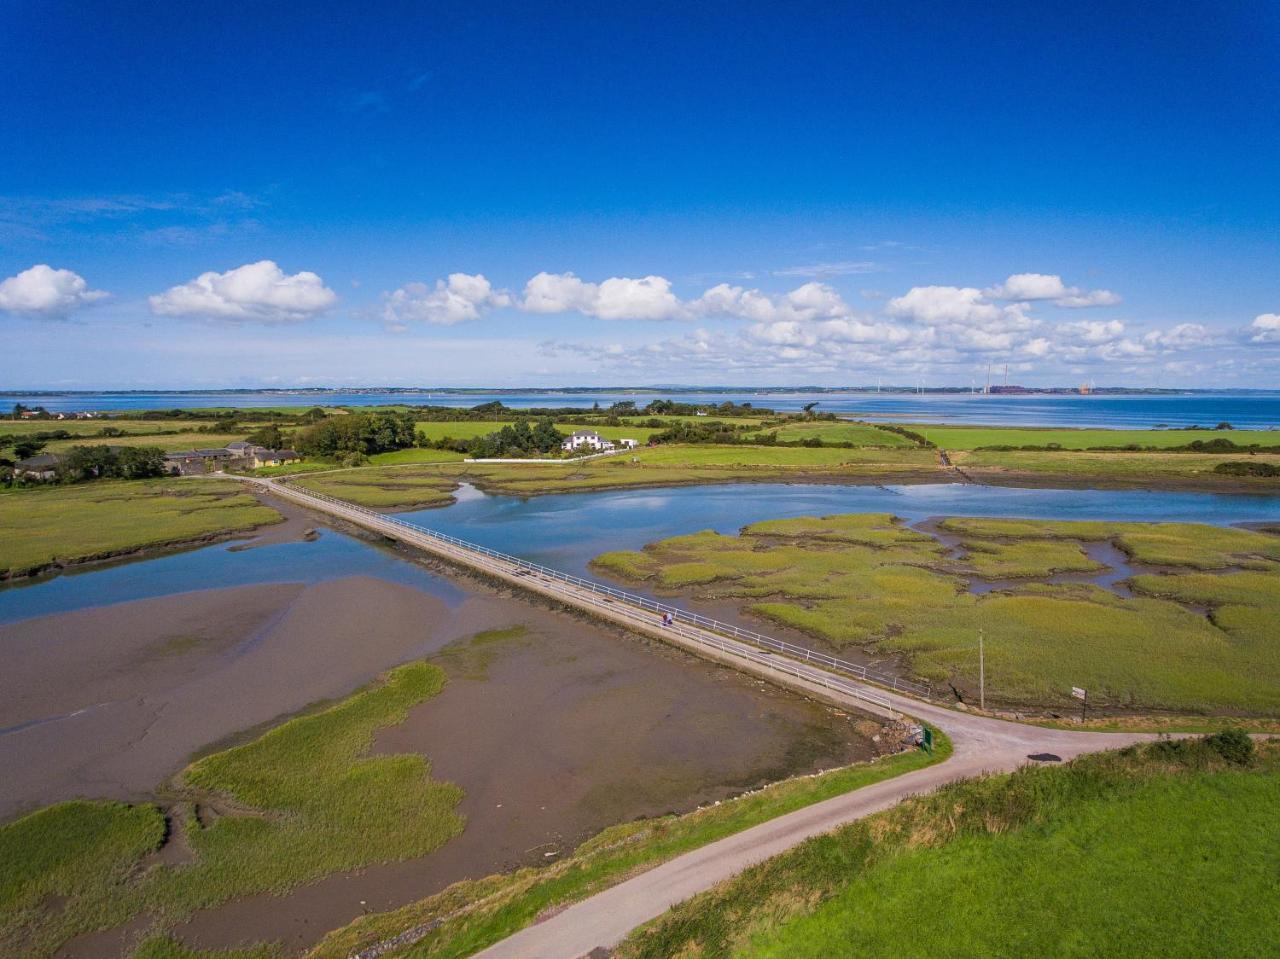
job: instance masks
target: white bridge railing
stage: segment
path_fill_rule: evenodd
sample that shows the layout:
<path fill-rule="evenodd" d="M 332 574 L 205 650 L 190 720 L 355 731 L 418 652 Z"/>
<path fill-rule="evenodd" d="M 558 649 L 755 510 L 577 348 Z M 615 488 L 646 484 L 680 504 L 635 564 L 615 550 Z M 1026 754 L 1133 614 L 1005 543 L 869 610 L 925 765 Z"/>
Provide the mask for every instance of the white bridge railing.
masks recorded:
<path fill-rule="evenodd" d="M 799 663 L 805 663 L 927 700 L 931 695 L 931 685 L 887 674 L 757 632 L 545 566 L 434 530 L 325 494 L 285 484 L 249 480 L 269 491 L 289 493 L 296 498 L 311 498 L 325 502 L 343 512 L 361 514 L 381 526 L 399 527 L 410 533 L 425 537 L 469 554 L 478 554 L 503 564 L 511 575 L 530 574 L 552 583 L 558 582 L 573 587 L 579 597 L 585 591 L 598 597 L 621 602 L 661 615 L 669 614 L 676 625 L 684 623 L 747 643 L 768 654 L 779 653 Z M 814 681 L 812 672 L 798 673 L 783 661 L 771 658 L 769 666 Z M 687 636 L 701 642 L 703 637 Z"/>

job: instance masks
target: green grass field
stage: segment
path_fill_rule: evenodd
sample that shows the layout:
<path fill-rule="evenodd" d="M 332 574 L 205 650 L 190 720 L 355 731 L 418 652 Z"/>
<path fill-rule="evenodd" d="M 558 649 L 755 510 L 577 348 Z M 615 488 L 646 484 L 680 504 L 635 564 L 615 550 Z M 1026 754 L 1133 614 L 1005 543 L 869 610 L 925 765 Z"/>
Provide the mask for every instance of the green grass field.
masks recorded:
<path fill-rule="evenodd" d="M 910 424 L 908 428 L 923 435 L 930 441 L 947 450 L 972 450 L 989 446 L 1046 447 L 1053 443 L 1067 450 L 1081 450 L 1093 448 L 1122 448 L 1129 445 L 1160 448 L 1183 446 L 1194 441 L 1229 440 L 1239 446 L 1251 445 L 1280 446 L 1280 431 L 1250 430 L 1154 430 L 1031 428 Z"/>
<path fill-rule="evenodd" d="M 454 809 L 462 797 L 458 787 L 430 779 L 429 763 L 420 755 L 366 756 L 376 729 L 403 721 L 408 709 L 434 696 L 445 683 L 441 668 L 421 662 L 398 667 L 376 684 L 323 711 L 290 720 L 248 744 L 209 755 L 188 767 L 174 783 L 193 860 L 179 865 L 148 864 L 145 857 L 158 846 L 165 832 L 164 815 L 154 806 L 77 800 L 52 806 L 0 827 L 0 954 L 44 958 L 77 933 L 116 926 L 144 911 L 163 923 L 175 921 L 199 908 L 264 891 L 281 892 L 337 871 L 423 856 L 463 830 L 463 820 Z M 197 808 L 223 811 L 210 822 Z"/>
<path fill-rule="evenodd" d="M 375 466 L 461 462 L 466 458 L 464 454 L 446 450 L 440 450 L 421 448 L 409 448 L 372 455 L 369 462 Z"/>
<path fill-rule="evenodd" d="M 1276 489 L 1280 481 L 1274 478 L 1253 478 L 1225 477 L 1212 472 L 1219 463 L 1247 460 L 1280 466 L 1280 454 L 1230 454 L 1033 451 L 989 452 L 954 452 L 951 457 L 954 464 L 980 480 L 997 479 L 1002 476 L 1027 477 L 1042 482 L 1064 482 L 1074 485 L 1115 483 L 1147 487 L 1186 484 L 1256 487 L 1262 489 Z"/>
<path fill-rule="evenodd" d="M 468 464 L 445 460 L 414 465 L 417 451 L 403 451 L 405 465 L 389 468 L 358 468 L 300 478 L 296 484 L 371 507 L 388 508 L 447 504 L 458 481 L 470 482 L 487 492 L 522 496 L 654 486 L 747 481 L 778 482 L 811 480 L 839 482 L 932 477 L 939 475 L 934 452 L 922 449 L 862 449 L 692 445 L 665 445 L 579 463 Z"/>
<path fill-rule="evenodd" d="M 663 540 L 642 550 L 602 554 L 593 564 L 597 570 L 628 580 L 649 580 L 665 590 L 689 590 L 702 597 L 739 599 L 754 614 L 804 631 L 837 647 L 859 646 L 903 655 L 920 676 L 973 692 L 976 686 L 978 632 L 985 634 L 987 697 L 1015 705 L 1066 707 L 1071 686 L 1085 686 L 1095 704 L 1126 709 L 1162 708 L 1187 711 L 1244 710 L 1272 716 L 1280 711 L 1280 652 L 1273 624 L 1280 615 L 1280 538 L 1260 532 L 1185 524 L 1082 524 L 1014 520 L 950 519 L 940 524 L 947 533 L 962 535 L 962 553 L 951 556 L 940 542 L 882 513 L 758 522 L 734 537 L 707 532 Z M 1083 542 L 1106 538 L 1139 562 L 1160 567 L 1229 571 L 1222 575 L 1140 576 L 1135 580 L 1136 597 L 1123 597 L 1084 581 L 1049 585 L 1040 582 L 1058 571 L 1089 572 L 1099 566 L 1083 552 Z M 969 580 L 1021 578 L 1026 585 L 979 594 L 967 590 Z"/>
<path fill-rule="evenodd" d="M 452 492 L 458 485 L 453 478 L 432 468 L 428 464 L 419 470 L 412 467 L 363 468 L 325 472 L 304 476 L 290 482 L 299 487 L 322 493 L 372 508 L 421 508 L 448 504 L 453 501 Z"/>
<path fill-rule="evenodd" d="M 505 426 L 510 426 L 513 421 L 462 421 L 440 422 L 417 422 L 416 427 L 418 433 L 434 441 L 449 437 L 456 439 L 469 439 L 499 431 Z M 652 434 L 662 431 L 651 427 L 593 425 L 585 426 L 557 423 L 555 428 L 567 435 L 579 429 L 591 429 L 606 439 L 634 438 L 644 444 Z"/>
<path fill-rule="evenodd" d="M 127 437 L 90 437 L 49 441 L 42 452 L 57 453 L 66 451 L 75 446 L 102 445 L 120 445 L 156 447 L 168 452 L 195 449 L 219 449 L 230 443 L 244 440 L 254 427 L 246 427 L 240 431 L 229 433 L 214 433 L 182 432 L 144 435 L 132 434 Z"/>
<path fill-rule="evenodd" d="M 944 760 L 951 752 L 950 742 L 938 732 L 934 756 L 914 750 L 808 777 L 787 780 L 685 815 L 643 820 L 611 827 L 582 844 L 569 856 L 551 866 L 457 883 L 439 894 L 393 912 L 363 917 L 330 935 L 308 954 L 308 959 L 343 959 L 406 930 L 440 919 L 441 923 L 413 947 L 396 950 L 387 956 L 460 959 L 536 921 L 539 915 L 612 885 L 645 868 L 796 809 Z"/>
<path fill-rule="evenodd" d="M 64 431 L 76 436 L 91 436 L 108 427 L 130 434 L 141 434 L 177 431 L 191 424 L 181 421 L 105 419 L 84 420 L 0 420 L 0 435 L 27 436 L 43 432 Z"/>
<path fill-rule="evenodd" d="M 918 959 L 1034 956 L 1115 959 L 1272 955 L 1280 898 L 1274 865 L 1280 860 L 1280 832 L 1271 827 L 1280 794 L 1280 763 L 1275 745 L 1265 745 L 1250 767 L 1230 762 L 1201 741 L 1169 747 L 1163 744 L 1080 758 L 1069 765 L 1026 768 L 1014 774 L 959 783 L 803 844 L 679 906 L 631 936 L 613 953 L 619 959 L 666 959 L 673 956 L 815 959 L 836 956 Z"/>
<path fill-rule="evenodd" d="M 881 449 L 875 448 L 857 449 L 750 446 L 745 445 L 666 445 L 640 451 L 636 453 L 642 464 L 688 467 L 780 467 L 798 470 L 877 466 L 899 469 L 934 468 L 937 456 L 931 450 L 912 448 Z"/>
<path fill-rule="evenodd" d="M 281 520 L 280 513 L 262 504 L 232 480 L 157 480 L 118 482 L 101 481 L 70 486 L 14 490 L 0 494 L 0 577 L 18 575 L 53 565 L 64 565 L 154 546 L 192 541 L 208 536 L 243 531 Z"/>
<path fill-rule="evenodd" d="M 817 421 L 789 423 L 777 428 L 770 427 L 765 432 L 776 432 L 779 440 L 789 442 L 815 438 L 827 443 L 850 443 L 855 446 L 908 448 L 918 446 L 915 442 L 897 433 L 868 424 L 852 422 Z"/>

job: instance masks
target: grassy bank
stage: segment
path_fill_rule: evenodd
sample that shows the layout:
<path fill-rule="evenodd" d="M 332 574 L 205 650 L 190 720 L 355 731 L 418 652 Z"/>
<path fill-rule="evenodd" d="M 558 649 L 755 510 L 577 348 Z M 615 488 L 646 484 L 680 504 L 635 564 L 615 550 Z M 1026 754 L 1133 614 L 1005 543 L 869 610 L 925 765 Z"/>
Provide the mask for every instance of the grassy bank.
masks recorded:
<path fill-rule="evenodd" d="M 770 427 L 762 432 L 775 432 L 779 441 L 792 442 L 816 439 L 829 444 L 851 444 L 855 446 L 909 448 L 919 446 L 916 442 L 895 432 L 870 424 L 845 421 L 821 421 L 807 422 L 789 422 L 777 427 Z"/>
<path fill-rule="evenodd" d="M 1026 768 L 1012 775 L 965 781 L 804 844 L 688 901 L 632 936 L 614 953 L 621 959 L 664 959 L 671 956 L 814 957 L 845 955 L 897 957 L 1078 956 L 1260 956 L 1272 954 L 1280 888 L 1275 881 L 1280 835 L 1272 826 L 1280 794 L 1280 750 L 1267 744 L 1249 766 L 1233 748 L 1199 742 L 1157 744 L 1079 759 L 1065 766 Z"/>
<path fill-rule="evenodd" d="M 932 451 L 912 449 L 861 449 L 696 445 L 654 447 L 573 465 L 529 467 L 522 465 L 469 466 L 466 478 L 486 491 L 523 495 L 564 492 L 583 492 L 634 487 L 742 482 L 880 482 L 888 478 L 924 480 L 941 476 Z"/>
<path fill-rule="evenodd" d="M 308 954 L 308 959 L 346 959 L 352 953 L 416 928 L 423 933 L 415 943 L 385 953 L 386 957 L 464 957 L 536 921 L 540 914 L 580 899 L 678 855 L 802 807 L 929 765 L 950 756 L 950 742 L 940 734 L 934 756 L 912 751 L 816 775 L 785 781 L 686 815 L 639 821 L 613 827 L 580 845 L 571 856 L 551 866 L 457 884 L 435 896 L 393 912 L 363 917 L 330 935 Z"/>
<path fill-rule="evenodd" d="M 175 805 L 170 815 L 178 821 L 191 855 L 188 862 L 168 866 L 151 856 L 167 835 L 165 814 L 156 806 L 84 801 L 63 802 L 0 827 L 0 861 L 5 863 L 0 891 L 0 955 L 47 956 L 76 934 L 118 925 L 143 912 L 169 923 L 199 908 L 264 891 L 280 892 L 340 870 L 425 855 L 462 830 L 463 821 L 454 810 L 462 795 L 457 787 L 430 779 L 428 762 L 419 755 L 365 756 L 376 729 L 402 721 L 410 707 L 433 697 L 444 684 L 441 668 L 416 662 L 393 670 L 381 682 L 322 712 L 293 719 L 248 744 L 207 756 L 188 767 L 172 784 Z"/>
<path fill-rule="evenodd" d="M 248 426 L 242 430 L 215 433 L 188 431 L 148 434 L 132 434 L 127 437 L 89 437 L 49 441 L 42 452 L 63 453 L 76 446 L 126 445 L 144 447 L 155 447 L 167 452 L 197 449 L 220 449 L 233 442 L 243 441 L 253 428 Z"/>
<path fill-rule="evenodd" d="M 458 482 L 468 482 L 487 492 L 520 496 L 644 487 L 739 482 L 880 482 L 905 479 L 924 480 L 941 476 L 933 451 L 913 448 L 866 448 L 862 449 L 695 445 L 653 447 L 584 462 L 557 464 L 540 463 L 472 464 L 457 462 L 462 456 L 430 450 L 405 450 L 377 459 L 383 467 L 366 467 L 300 478 L 297 485 L 375 508 L 414 508 L 448 504 Z"/>
<path fill-rule="evenodd" d="M 281 520 L 280 514 L 256 500 L 232 480 L 157 480 L 118 482 L 101 481 L 71 486 L 14 490 L 0 494 L 0 578 L 156 546 L 194 541 L 205 537 L 243 531 Z"/>
<path fill-rule="evenodd" d="M 416 427 L 419 434 L 432 441 L 438 441 L 445 438 L 460 439 L 469 439 L 494 433 L 511 424 L 512 419 L 501 421 L 473 421 L 417 422 Z M 616 441 L 623 438 L 633 438 L 644 444 L 652 434 L 663 432 L 658 428 L 636 425 L 611 426 L 602 424 L 586 426 L 557 422 L 556 429 L 567 435 L 577 430 L 588 429 L 595 431 L 603 438 Z"/>
<path fill-rule="evenodd" d="M 602 572 L 712 599 L 737 598 L 755 614 L 807 632 L 836 647 L 861 646 L 904 655 L 919 675 L 971 691 L 976 687 L 978 631 L 985 635 L 987 696 L 1012 705 L 1067 707 L 1072 686 L 1086 686 L 1095 705 L 1128 709 L 1157 708 L 1190 711 L 1239 710 L 1274 716 L 1280 709 L 1280 660 L 1273 624 L 1280 615 L 1280 537 L 1251 531 L 1185 524 L 1115 524 L 949 518 L 939 525 L 959 541 L 959 552 L 883 513 L 767 521 L 746 527 L 738 537 L 707 532 L 663 540 L 641 550 L 603 554 L 593 564 Z M 1138 575 L 1132 583 L 1136 596 L 1124 597 L 1086 582 L 1043 583 L 1057 571 L 1089 572 L 1100 566 L 1084 552 L 1086 541 L 1109 540 L 1136 562 L 1187 572 Z M 1026 583 L 983 593 L 969 591 L 969 582 L 1020 577 Z M 1206 575 L 1195 570 L 1223 570 L 1222 575 Z"/>
<path fill-rule="evenodd" d="M 1225 453 L 1221 454 L 1139 452 L 981 451 L 952 453 L 952 462 L 975 479 L 995 481 L 1028 481 L 1042 484 L 1138 486 L 1144 488 L 1161 487 L 1165 488 L 1190 487 L 1273 491 L 1280 487 L 1280 479 L 1225 476 L 1213 472 L 1220 463 L 1246 461 L 1280 465 L 1280 454 Z"/>
<path fill-rule="evenodd" d="M 453 501 L 452 492 L 458 485 L 449 473 L 440 471 L 429 464 L 419 469 L 411 467 L 349 469 L 311 475 L 292 481 L 295 486 L 321 493 L 373 508 L 422 508 L 445 505 Z"/>
<path fill-rule="evenodd" d="M 950 450 L 974 450 L 982 447 L 1001 446 L 1046 448 L 1056 446 L 1066 450 L 1109 449 L 1122 449 L 1128 446 L 1164 449 L 1183 446 L 1198 441 L 1227 440 L 1239 446 L 1280 446 L 1280 431 L 1253 430 L 1119 429 L 1029 428 L 1017 427 L 928 425 L 917 424 L 908 426 L 940 447 Z"/>

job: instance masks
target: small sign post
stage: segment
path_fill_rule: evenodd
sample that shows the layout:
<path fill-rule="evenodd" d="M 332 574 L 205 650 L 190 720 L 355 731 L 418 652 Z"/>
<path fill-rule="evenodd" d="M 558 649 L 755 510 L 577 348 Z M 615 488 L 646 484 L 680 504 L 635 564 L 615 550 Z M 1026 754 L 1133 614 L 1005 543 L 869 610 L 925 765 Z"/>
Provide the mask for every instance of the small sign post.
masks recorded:
<path fill-rule="evenodd" d="M 923 729 L 922 740 L 922 745 L 929 755 L 933 755 L 933 734 L 931 729 L 926 725 Z"/>
<path fill-rule="evenodd" d="M 1082 700 L 1082 723 L 1087 719 L 1087 689 L 1072 686 L 1071 692 L 1073 697 Z"/>

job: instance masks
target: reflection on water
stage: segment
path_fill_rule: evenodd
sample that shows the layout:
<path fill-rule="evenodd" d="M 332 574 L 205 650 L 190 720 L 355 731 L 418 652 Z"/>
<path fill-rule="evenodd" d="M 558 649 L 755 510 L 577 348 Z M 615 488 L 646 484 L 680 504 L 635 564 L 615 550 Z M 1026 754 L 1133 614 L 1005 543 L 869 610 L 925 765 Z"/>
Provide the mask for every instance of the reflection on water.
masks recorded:
<path fill-rule="evenodd" d="M 95 567 L 21 585 L 0 588 L 0 623 L 83 608 L 156 597 L 189 591 L 278 582 L 312 583 L 351 576 L 369 576 L 412 586 L 439 598 L 452 606 L 462 602 L 466 594 L 456 585 L 390 553 L 354 538 L 324 529 L 316 540 L 267 545 L 245 549 L 234 549 L 235 544 L 217 544 L 148 560 L 127 562 L 105 568 Z"/>

